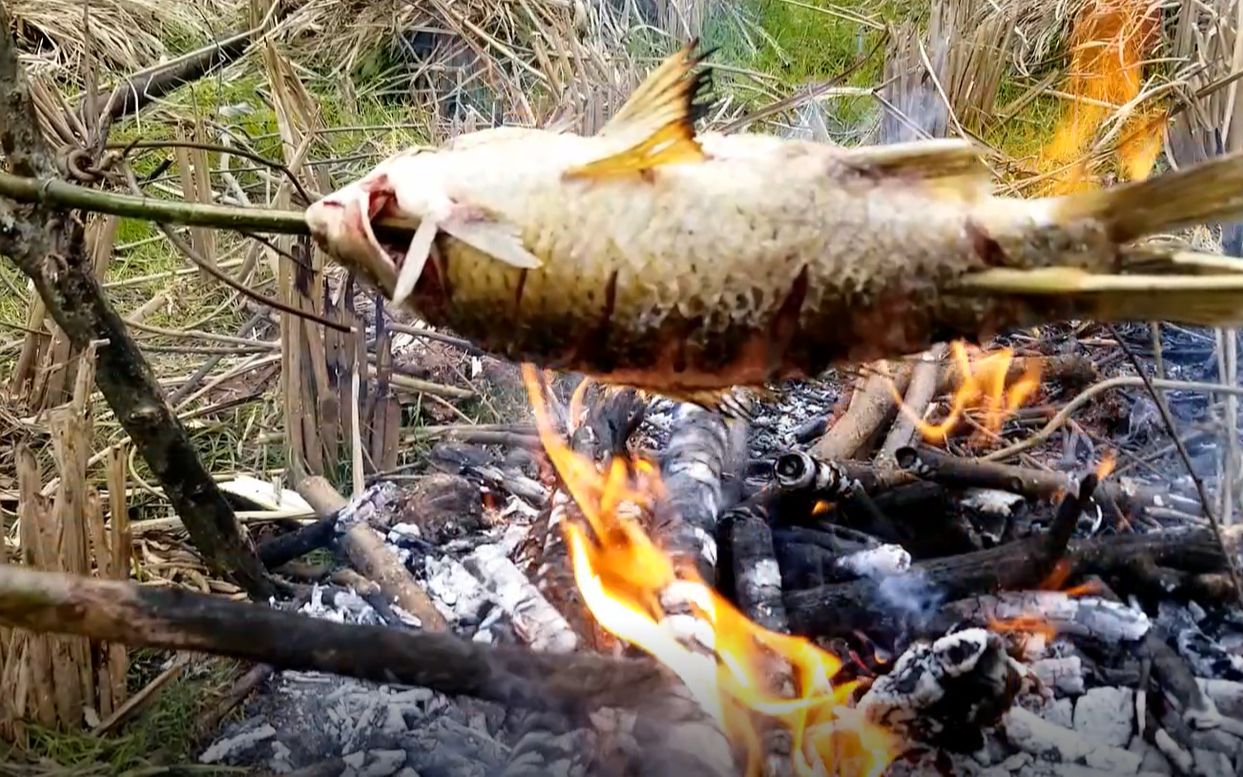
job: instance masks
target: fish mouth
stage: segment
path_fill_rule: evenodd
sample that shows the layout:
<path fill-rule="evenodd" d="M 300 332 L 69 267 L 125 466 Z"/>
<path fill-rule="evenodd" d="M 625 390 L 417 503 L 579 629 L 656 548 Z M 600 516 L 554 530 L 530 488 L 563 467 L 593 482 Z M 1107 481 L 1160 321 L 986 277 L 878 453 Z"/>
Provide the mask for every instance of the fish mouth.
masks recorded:
<path fill-rule="evenodd" d="M 378 180 L 360 181 L 322 198 L 307 208 L 304 217 L 311 235 L 321 249 L 341 265 L 376 284 L 388 295 L 392 295 L 411 240 L 411 234 L 403 227 L 394 227 L 388 217 L 397 198 L 385 177 Z"/>

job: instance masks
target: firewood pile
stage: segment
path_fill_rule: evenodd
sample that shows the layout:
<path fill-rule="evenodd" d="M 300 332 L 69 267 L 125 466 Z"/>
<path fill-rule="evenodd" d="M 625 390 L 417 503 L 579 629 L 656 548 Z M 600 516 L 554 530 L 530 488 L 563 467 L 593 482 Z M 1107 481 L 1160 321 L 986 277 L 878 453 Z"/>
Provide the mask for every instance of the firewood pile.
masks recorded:
<path fill-rule="evenodd" d="M 301 616 L 418 637 L 450 631 L 481 649 L 436 671 L 419 652 L 402 654 L 340 634 L 349 656 L 320 661 L 313 628 L 302 632 L 312 644 L 248 648 L 283 670 L 201 754 L 202 762 L 300 774 L 744 774 L 795 774 L 817 762 L 806 737 L 756 713 L 751 748 L 701 702 L 690 660 L 721 661 L 731 624 L 679 583 L 667 587 L 646 613 L 685 650 L 679 658 L 621 636 L 599 593 L 621 600 L 626 573 L 606 568 L 610 546 L 585 526 L 608 504 L 564 462 L 593 463 L 606 473 L 620 460 L 652 462 L 610 506 L 690 579 L 705 580 L 749 622 L 768 634 L 805 636 L 841 663 L 829 680 L 842 691 L 839 727 L 859 716 L 885 736 L 859 740 L 867 758 L 821 760 L 828 774 L 1234 775 L 1243 769 L 1243 620 L 1227 559 L 1192 487 L 1168 451 L 1143 470 L 1141 446 L 1161 453 L 1161 437 L 1135 420 L 1145 414 L 1143 388 L 1086 404 L 1078 420 L 1039 434 L 1015 465 L 988 456 L 1025 440 L 1092 387 L 1131 376 L 1114 340 L 1080 336 L 1076 350 L 1045 354 L 1030 346 L 1007 367 L 1013 381 L 1040 359 L 1045 378 L 990 437 L 955 427 L 938 440 L 933 432 L 964 382 L 952 363 L 897 365 L 885 401 L 867 395 L 872 376 L 790 385 L 776 402 L 756 406 L 749 421 L 728 420 L 700 409 L 599 386 L 543 385 L 543 415 L 513 427 L 509 446 L 446 441 L 433 448 L 428 471 L 409 483 L 378 481 L 347 503 L 318 480 L 300 489 L 325 519 L 260 546 L 266 564 L 310 583 L 293 602 Z M 1201 378 L 1188 334 L 1166 337 L 1166 364 L 1185 383 Z M 757 680 L 778 695 L 796 699 L 806 678 L 775 660 Z M 309 568 L 294 557 L 333 542 L 358 572 Z M 509 666 L 529 687 L 497 689 L 501 656 L 552 658 L 540 667 Z M 562 449 L 530 444 L 544 422 L 565 441 Z M 1237 558 L 1240 532 L 1229 525 L 1221 533 L 1229 557 Z M 857 442 L 846 454 L 825 458 L 844 433 Z M 649 503 L 633 492 L 644 482 L 659 482 Z M 1133 349 L 1147 332 L 1121 335 Z M 860 407 L 876 420 L 859 427 Z"/>

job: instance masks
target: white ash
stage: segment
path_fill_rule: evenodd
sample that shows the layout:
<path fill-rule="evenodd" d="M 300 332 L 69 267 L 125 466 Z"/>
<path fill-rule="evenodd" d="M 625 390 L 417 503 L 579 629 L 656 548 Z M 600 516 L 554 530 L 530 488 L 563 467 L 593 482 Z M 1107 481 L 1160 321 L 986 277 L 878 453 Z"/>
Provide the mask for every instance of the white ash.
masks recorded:
<path fill-rule="evenodd" d="M 333 593 L 331 604 L 325 601 L 326 590 L 318 585 L 312 585 L 310 599 L 297 610 L 302 614 L 317 618 L 343 623 L 382 625 L 386 622 L 368 603 L 351 588 Z"/>
<path fill-rule="evenodd" d="M 900 657 L 889 674 L 879 677 L 861 699 L 857 707 L 872 721 L 902 732 L 911 740 L 931 741 L 944 736 L 978 738 L 982 727 L 992 724 L 998 714 L 1010 705 L 1018 688 L 1021 666 L 1005 653 L 1000 637 L 983 629 L 968 629 L 939 638 L 931 643 L 916 643 Z"/>
<path fill-rule="evenodd" d="M 317 673 L 287 672 L 278 676 L 269 692 L 257 696 L 247 704 L 247 719 L 228 726 L 200 757 L 200 762 L 282 774 L 338 759 L 349 774 L 386 777 L 407 768 L 421 774 L 451 774 L 466 777 L 485 777 L 504 765 L 509 749 L 497 736 L 504 735 L 505 710 L 496 705 L 465 699 L 452 700 L 427 689 L 374 684 Z"/>
<path fill-rule="evenodd" d="M 693 535 L 699 547 L 700 556 L 713 567 L 717 566 L 718 550 L 716 539 L 712 535 L 705 531 L 700 527 L 693 527 Z"/>
<path fill-rule="evenodd" d="M 465 623 L 479 623 L 483 609 L 490 601 L 489 595 L 480 582 L 458 560 L 447 557 L 430 557 L 425 560 L 427 578 L 425 587 L 437 608 L 450 622 Z"/>
<path fill-rule="evenodd" d="M 874 579 L 883 579 L 909 571 L 911 563 L 911 554 L 898 544 L 886 544 L 875 548 L 859 551 L 837 559 L 835 566 L 856 576 Z"/>
<path fill-rule="evenodd" d="M 482 587 L 496 604 L 509 616 L 511 623 L 523 641 L 536 651 L 562 653 L 572 652 L 577 646 L 578 640 L 573 629 L 562 615 L 552 606 L 509 558 L 502 546 L 492 544 L 479 547 L 463 561 L 463 565 L 476 579 L 482 581 Z"/>
<path fill-rule="evenodd" d="M 1060 633 L 1072 636 L 1093 637 L 1112 643 L 1133 643 L 1143 638 L 1151 627 L 1151 622 L 1143 611 L 1120 603 L 1095 597 L 1070 597 L 1063 593 L 1050 591 L 1027 591 L 973 597 L 948 604 L 945 609 L 979 622 L 991 619 L 1010 620 L 1035 616 L 1046 621 Z"/>
<path fill-rule="evenodd" d="M 1085 681 L 1082 660 L 1077 656 L 1072 656 L 1044 658 L 1033 662 L 1028 667 L 1044 685 L 1056 690 L 1059 694 L 1067 696 L 1076 696 L 1085 692 Z"/>
<path fill-rule="evenodd" d="M 423 539 L 421 528 L 415 524 L 403 522 L 395 524 L 389 528 L 385 538 L 388 543 L 402 547 L 406 543 Z"/>
<path fill-rule="evenodd" d="M 1126 747 L 1131 739 L 1135 721 L 1135 693 L 1132 689 L 1102 687 L 1089 690 L 1076 701 L 1074 712 L 1074 729 L 1080 734 L 1091 740 L 1120 747 Z"/>
<path fill-rule="evenodd" d="M 1153 743 L 1161 753 L 1173 766 L 1175 770 L 1181 774 L 1189 774 L 1193 772 L 1195 763 L 1193 754 L 1181 747 L 1165 729 L 1159 729 L 1154 732 Z"/>
<path fill-rule="evenodd" d="M 1013 707 L 1003 716 L 1001 727 L 1010 743 L 1017 748 L 1043 760 L 1077 763 L 1119 775 L 1132 775 L 1137 773 L 1142 762 L 1142 756 L 1125 749 L 1094 741 L 1076 731 L 1052 723 L 1021 707 Z"/>
<path fill-rule="evenodd" d="M 1008 517 L 1026 500 L 1022 495 L 998 489 L 980 488 L 970 488 L 965 490 L 959 500 L 961 507 L 976 512 L 1002 517 Z"/>
<path fill-rule="evenodd" d="M 1197 683 L 1208 698 L 1222 714 L 1237 719 L 1243 720 L 1243 683 L 1229 680 L 1197 678 Z"/>
<path fill-rule="evenodd" d="M 397 485 L 391 481 L 380 481 L 373 484 L 354 497 L 349 502 L 337 515 L 336 528 L 339 533 L 343 533 L 357 525 L 372 525 L 381 529 L 389 525 L 387 518 L 395 513 L 400 495 L 400 491 Z"/>
<path fill-rule="evenodd" d="M 1222 753 L 1204 749 L 1198 748 L 1193 751 L 1194 766 L 1197 777 L 1237 777 L 1238 773 L 1235 769 L 1229 757 Z"/>
<path fill-rule="evenodd" d="M 257 744 L 275 736 L 277 732 L 270 724 L 264 723 L 229 738 L 217 740 L 199 756 L 198 762 L 208 764 L 220 763 L 234 754 L 253 748 Z"/>

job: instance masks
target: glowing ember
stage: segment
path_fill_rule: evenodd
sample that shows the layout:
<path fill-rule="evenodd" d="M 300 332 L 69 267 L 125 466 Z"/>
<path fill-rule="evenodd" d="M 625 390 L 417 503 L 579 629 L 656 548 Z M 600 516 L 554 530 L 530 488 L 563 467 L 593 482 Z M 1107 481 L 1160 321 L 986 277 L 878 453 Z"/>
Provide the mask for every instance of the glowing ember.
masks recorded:
<path fill-rule="evenodd" d="M 1052 138 L 1042 151 L 1042 168 L 1051 175 L 1048 195 L 1064 194 L 1097 186 L 1088 175 L 1086 159 L 1102 125 L 1141 94 L 1144 63 L 1159 37 L 1160 0 L 1092 0 L 1083 7 L 1075 21 L 1070 42 L 1071 51 L 1070 74 L 1062 89 L 1070 101 Z M 1161 151 L 1166 114 L 1159 109 L 1133 109 L 1116 137 L 1115 154 L 1118 176 L 1125 181 L 1147 178 Z"/>
<path fill-rule="evenodd" d="M 868 721 L 848 705 L 855 683 L 833 683 L 843 662 L 807 640 L 765 630 L 748 619 L 699 578 L 695 571 L 677 564 L 653 542 L 634 517 L 659 499 L 661 491 L 657 470 L 647 461 L 612 459 L 601 474 L 591 461 L 574 453 L 556 433 L 543 400 L 543 385 L 532 365 L 523 365 L 523 375 L 531 400 L 541 440 L 555 468 L 586 519 L 587 526 L 564 525 L 576 581 L 585 604 L 603 629 L 652 656 L 679 677 L 705 710 L 714 717 L 732 744 L 745 753 L 748 777 L 759 776 L 764 755 L 757 718 L 767 718 L 791 731 L 793 772 L 799 776 L 880 777 L 898 752 L 898 742 L 889 731 Z M 670 627 L 662 601 L 672 595 L 691 604 L 696 616 L 711 627 L 710 653 L 685 645 Z M 783 665 L 791 671 L 797 692 L 792 696 L 780 692 Z"/>
<path fill-rule="evenodd" d="M 948 413 L 941 421 L 934 423 L 915 416 L 914 412 L 904 403 L 894 384 L 890 385 L 901 410 L 912 418 L 925 440 L 931 443 L 943 443 L 948 437 L 970 413 L 982 432 L 995 434 L 999 432 L 1005 420 L 1027 401 L 1040 386 L 1040 364 L 1035 360 L 1027 360 L 1022 376 L 1008 384 L 1009 373 L 1014 360 L 1012 349 L 1005 348 L 972 361 L 964 342 L 956 341 L 951 344 L 951 351 L 960 375 L 960 382 L 953 395 Z"/>

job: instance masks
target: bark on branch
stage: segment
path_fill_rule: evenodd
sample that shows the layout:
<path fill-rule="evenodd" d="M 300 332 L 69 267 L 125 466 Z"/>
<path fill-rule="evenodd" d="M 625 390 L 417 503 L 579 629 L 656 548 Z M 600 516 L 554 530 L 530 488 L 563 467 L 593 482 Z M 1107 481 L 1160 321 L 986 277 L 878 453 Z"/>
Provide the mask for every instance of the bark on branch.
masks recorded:
<path fill-rule="evenodd" d="M 121 318 L 105 297 L 83 250 L 83 224 L 61 211 L 38 204 L 14 207 L 0 200 L 0 252 L 9 257 L 33 282 L 52 317 L 79 351 L 96 342 L 96 383 L 121 424 L 139 450 L 189 532 L 197 549 L 215 572 L 233 579 L 253 596 L 268 597 L 274 590 L 249 542 L 241 534 L 231 507 L 200 461 L 186 431 L 168 405 L 152 371 Z M 0 1 L 0 144 L 15 174 L 52 181 L 57 171 L 41 137 L 26 78 L 21 70 L 6 8 Z"/>

